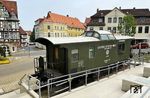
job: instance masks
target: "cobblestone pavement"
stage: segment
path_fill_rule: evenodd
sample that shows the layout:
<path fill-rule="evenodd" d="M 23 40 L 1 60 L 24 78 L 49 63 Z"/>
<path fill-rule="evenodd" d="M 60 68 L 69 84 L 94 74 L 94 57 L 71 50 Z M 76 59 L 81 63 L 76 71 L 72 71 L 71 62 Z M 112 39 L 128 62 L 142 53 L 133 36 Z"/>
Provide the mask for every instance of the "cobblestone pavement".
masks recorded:
<path fill-rule="evenodd" d="M 15 90 L 19 88 L 19 84 L 18 83 L 22 77 L 26 74 L 32 74 L 33 73 L 33 69 L 29 70 L 28 70 L 13 74 L 6 77 L 4 77 L 0 78 L 0 88 L 3 89 L 4 92 L 6 93 L 7 92 L 11 92 L 9 91 Z"/>
<path fill-rule="evenodd" d="M 11 64 L 10 62 L 10 64 L 0 65 L 0 91 L 2 90 L 5 92 L 3 93 L 9 92 L 13 90 L 18 89 L 19 87 L 18 83 L 22 77 L 26 74 L 29 74 L 34 73 L 34 63 L 33 61 L 35 57 L 38 57 L 42 55 L 43 56 L 45 56 L 45 50 L 38 50 L 38 51 L 35 49 L 31 49 L 30 54 L 29 56 L 29 51 L 19 51 L 18 53 L 14 53 L 12 57 L 10 57 Z M 0 93 L 1 95 L 1 91 Z"/>
<path fill-rule="evenodd" d="M 26 74 L 32 74 L 34 70 L 33 67 L 33 58 L 31 57 L 22 57 L 24 58 L 20 58 L 14 61 L 10 64 L 6 65 L 1 65 L 0 68 L 0 90 L 1 88 L 4 92 L 5 93 L 15 90 L 19 88 L 19 84 L 18 83 L 22 77 Z"/>

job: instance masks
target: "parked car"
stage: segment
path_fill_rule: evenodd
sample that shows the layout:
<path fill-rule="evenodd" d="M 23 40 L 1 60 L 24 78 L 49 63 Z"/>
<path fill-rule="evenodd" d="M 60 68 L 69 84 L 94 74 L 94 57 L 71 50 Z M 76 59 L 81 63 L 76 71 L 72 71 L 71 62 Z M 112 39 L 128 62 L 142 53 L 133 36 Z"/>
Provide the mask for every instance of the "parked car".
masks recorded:
<path fill-rule="evenodd" d="M 144 43 L 139 43 L 131 46 L 132 49 L 139 49 L 140 48 L 140 44 L 141 44 L 141 49 L 144 49 L 149 48 L 149 44 L 145 42 Z"/>

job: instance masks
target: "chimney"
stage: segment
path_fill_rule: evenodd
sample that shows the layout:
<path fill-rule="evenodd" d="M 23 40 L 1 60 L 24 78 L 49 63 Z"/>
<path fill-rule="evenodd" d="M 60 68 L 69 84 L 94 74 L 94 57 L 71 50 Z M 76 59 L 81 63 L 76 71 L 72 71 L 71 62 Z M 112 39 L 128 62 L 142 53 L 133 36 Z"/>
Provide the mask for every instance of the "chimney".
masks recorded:
<path fill-rule="evenodd" d="M 136 9 L 134 6 L 133 9 Z"/>
<path fill-rule="evenodd" d="M 99 8 L 97 8 L 97 12 L 99 12 Z"/>
<path fill-rule="evenodd" d="M 66 16 L 69 17 L 69 15 Z"/>
<path fill-rule="evenodd" d="M 121 6 L 119 8 L 121 11 Z"/>
<path fill-rule="evenodd" d="M 47 12 L 50 13 L 51 13 L 51 11 Z"/>

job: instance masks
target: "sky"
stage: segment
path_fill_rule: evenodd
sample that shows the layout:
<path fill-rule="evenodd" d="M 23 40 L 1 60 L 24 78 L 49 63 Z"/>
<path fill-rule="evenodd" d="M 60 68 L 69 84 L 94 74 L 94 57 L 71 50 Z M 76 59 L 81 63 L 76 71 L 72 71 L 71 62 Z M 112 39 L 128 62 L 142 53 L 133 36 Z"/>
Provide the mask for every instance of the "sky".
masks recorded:
<path fill-rule="evenodd" d="M 150 0 L 15 0 L 13 1 L 17 1 L 19 18 L 20 22 L 20 26 L 22 26 L 24 30 L 32 30 L 34 25 L 34 21 L 45 16 L 47 16 L 47 14 L 50 10 L 53 13 L 57 13 L 63 15 L 69 15 L 69 16 L 78 18 L 81 22 L 84 22 L 85 18 L 94 15 L 96 12 L 97 8 L 99 8 L 99 10 L 112 9 L 116 7 L 121 7 L 122 9 L 129 8 L 134 8 L 132 7 L 139 8 L 149 8 L 150 10 Z"/>

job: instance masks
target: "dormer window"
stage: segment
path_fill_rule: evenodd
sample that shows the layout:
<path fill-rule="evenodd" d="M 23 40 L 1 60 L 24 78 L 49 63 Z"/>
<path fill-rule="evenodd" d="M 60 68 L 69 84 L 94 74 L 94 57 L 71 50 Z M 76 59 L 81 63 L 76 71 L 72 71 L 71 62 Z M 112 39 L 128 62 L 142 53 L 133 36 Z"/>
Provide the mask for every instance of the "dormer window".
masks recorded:
<path fill-rule="evenodd" d="M 103 22 L 103 19 L 101 18 L 99 18 L 99 23 Z"/>

